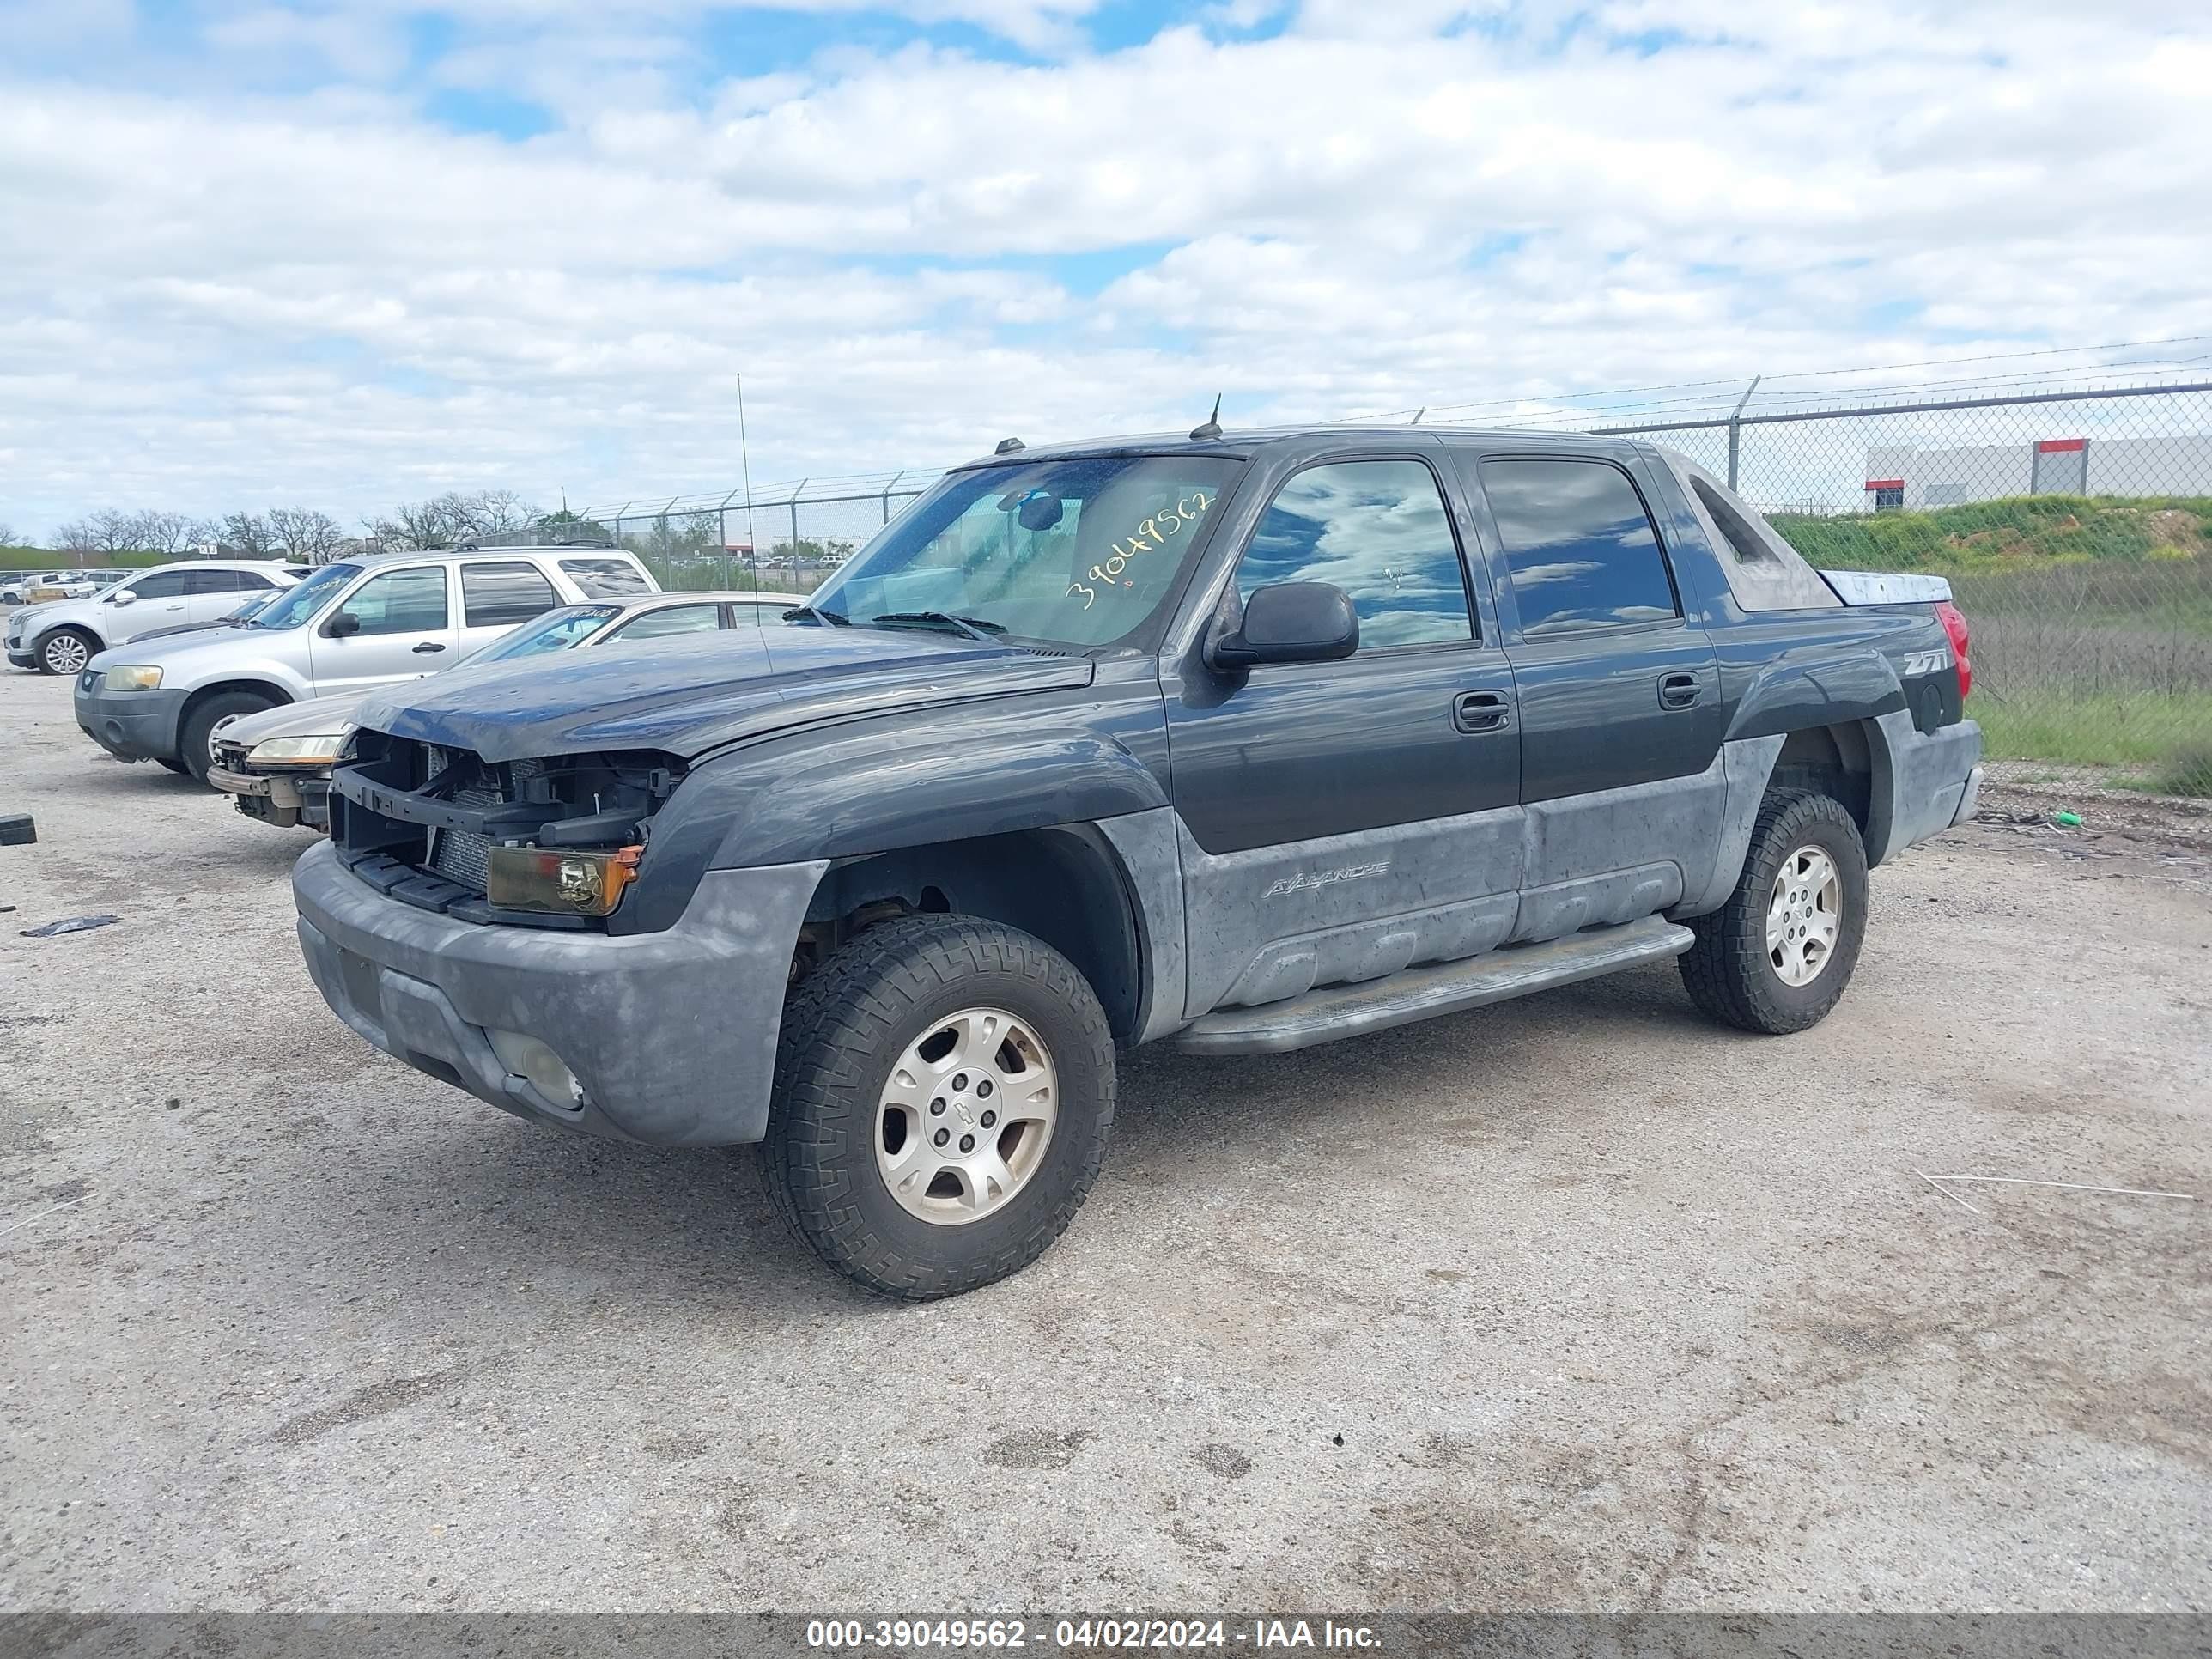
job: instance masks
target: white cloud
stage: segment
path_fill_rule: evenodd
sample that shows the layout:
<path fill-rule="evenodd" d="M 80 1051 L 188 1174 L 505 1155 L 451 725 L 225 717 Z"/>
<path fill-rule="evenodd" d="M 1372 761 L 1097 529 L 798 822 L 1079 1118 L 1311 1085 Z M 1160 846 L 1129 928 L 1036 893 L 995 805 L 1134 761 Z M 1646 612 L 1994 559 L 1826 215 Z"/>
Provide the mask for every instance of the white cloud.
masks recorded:
<path fill-rule="evenodd" d="M 1926 330 L 2000 342 L 2138 338 L 2198 331 L 2207 231 L 2181 204 L 2212 193 L 2212 40 L 2151 6 L 1738 5 L 1717 0 L 1617 0 L 1570 30 L 1577 6 L 1303 6 L 1280 37 L 1256 41 L 1176 27 L 1138 49 L 1015 66 L 921 46 L 730 78 L 696 101 L 667 88 L 691 4 L 471 0 L 471 39 L 432 71 L 437 84 L 497 88 L 532 64 L 549 97 L 584 62 L 626 95 L 562 99 L 575 124 L 520 144 L 428 125 L 387 78 L 391 9 L 236 10 L 216 31 L 232 52 L 313 52 L 355 78 L 309 96 L 107 90 L 59 76 L 0 84 L 0 513 L 20 523 L 143 501 L 208 511 L 259 499 L 319 499 L 347 512 L 448 485 L 495 483 L 578 499 L 699 488 L 735 478 L 733 376 L 744 372 L 760 474 L 860 471 L 974 453 L 1009 429 L 1036 438 L 1193 422 L 1218 388 L 1235 416 L 1291 416 L 1926 355 Z M 919 1 L 905 9 L 1055 41 L 1089 7 L 1017 0 Z M 1123 276 L 1091 262 L 1151 250 Z"/>

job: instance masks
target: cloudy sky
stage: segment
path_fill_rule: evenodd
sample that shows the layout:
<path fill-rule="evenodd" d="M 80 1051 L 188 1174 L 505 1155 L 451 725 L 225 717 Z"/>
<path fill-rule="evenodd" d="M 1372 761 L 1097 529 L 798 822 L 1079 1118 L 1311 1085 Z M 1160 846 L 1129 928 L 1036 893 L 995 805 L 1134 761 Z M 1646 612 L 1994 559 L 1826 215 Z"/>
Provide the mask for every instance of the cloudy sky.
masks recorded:
<path fill-rule="evenodd" d="M 756 480 L 945 464 L 1016 431 L 1032 440 L 1192 423 L 1219 390 L 1231 423 L 2212 332 L 2212 15 L 2172 0 L 803 0 L 744 8 L 674 0 L 0 0 L 0 519 L 35 532 L 92 507 L 321 505 L 343 516 L 447 489 L 495 486 L 581 503 L 732 486 L 739 475 L 735 377 L 743 371 Z"/>

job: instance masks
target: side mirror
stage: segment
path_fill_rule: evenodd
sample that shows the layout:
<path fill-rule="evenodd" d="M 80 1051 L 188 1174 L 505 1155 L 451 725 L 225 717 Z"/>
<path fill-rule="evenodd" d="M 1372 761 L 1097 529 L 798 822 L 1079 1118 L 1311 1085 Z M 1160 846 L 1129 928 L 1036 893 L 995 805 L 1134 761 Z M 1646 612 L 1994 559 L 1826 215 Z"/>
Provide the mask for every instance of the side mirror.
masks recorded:
<path fill-rule="evenodd" d="M 1215 669 L 1232 670 L 1262 665 L 1331 661 L 1350 657 L 1358 649 L 1358 620 L 1349 595 L 1332 584 L 1293 581 L 1260 587 L 1245 600 L 1241 627 L 1226 630 L 1217 622 L 1205 645 L 1206 661 Z"/>
<path fill-rule="evenodd" d="M 110 592 L 106 597 L 106 603 L 117 605 L 126 605 L 135 602 L 137 596 L 129 590 Z"/>
<path fill-rule="evenodd" d="M 349 611 L 341 610 L 329 620 L 323 631 L 328 638 L 342 638 L 358 634 L 362 629 L 360 617 Z"/>

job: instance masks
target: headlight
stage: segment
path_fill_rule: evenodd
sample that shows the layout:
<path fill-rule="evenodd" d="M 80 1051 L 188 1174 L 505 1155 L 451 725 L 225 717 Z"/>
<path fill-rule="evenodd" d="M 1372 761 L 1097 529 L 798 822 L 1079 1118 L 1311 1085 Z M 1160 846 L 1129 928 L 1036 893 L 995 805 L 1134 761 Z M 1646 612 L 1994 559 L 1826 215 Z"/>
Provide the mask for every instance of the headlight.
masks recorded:
<path fill-rule="evenodd" d="M 351 726 L 329 733 L 268 739 L 252 747 L 247 757 L 248 763 L 287 766 L 317 766 L 335 763 L 350 735 Z"/>
<path fill-rule="evenodd" d="M 488 860 L 487 900 L 495 907 L 539 913 L 599 916 L 611 913 L 634 876 L 641 847 L 631 846 L 611 852 L 578 852 L 526 847 L 493 847 Z"/>
<path fill-rule="evenodd" d="M 106 690 L 144 690 L 156 689 L 161 684 L 163 672 L 160 666 L 120 666 L 104 671 L 103 687 Z"/>

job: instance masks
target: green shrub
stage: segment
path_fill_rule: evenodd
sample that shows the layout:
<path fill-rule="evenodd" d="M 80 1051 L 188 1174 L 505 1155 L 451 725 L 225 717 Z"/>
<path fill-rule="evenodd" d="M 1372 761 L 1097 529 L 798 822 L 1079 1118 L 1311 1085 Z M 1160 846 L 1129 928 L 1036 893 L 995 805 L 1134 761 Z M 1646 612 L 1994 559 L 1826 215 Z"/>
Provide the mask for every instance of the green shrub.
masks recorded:
<path fill-rule="evenodd" d="M 2188 741 L 2171 750 L 2163 758 L 2150 782 L 2157 793 L 2195 798 L 2212 798 L 2212 738 Z"/>

